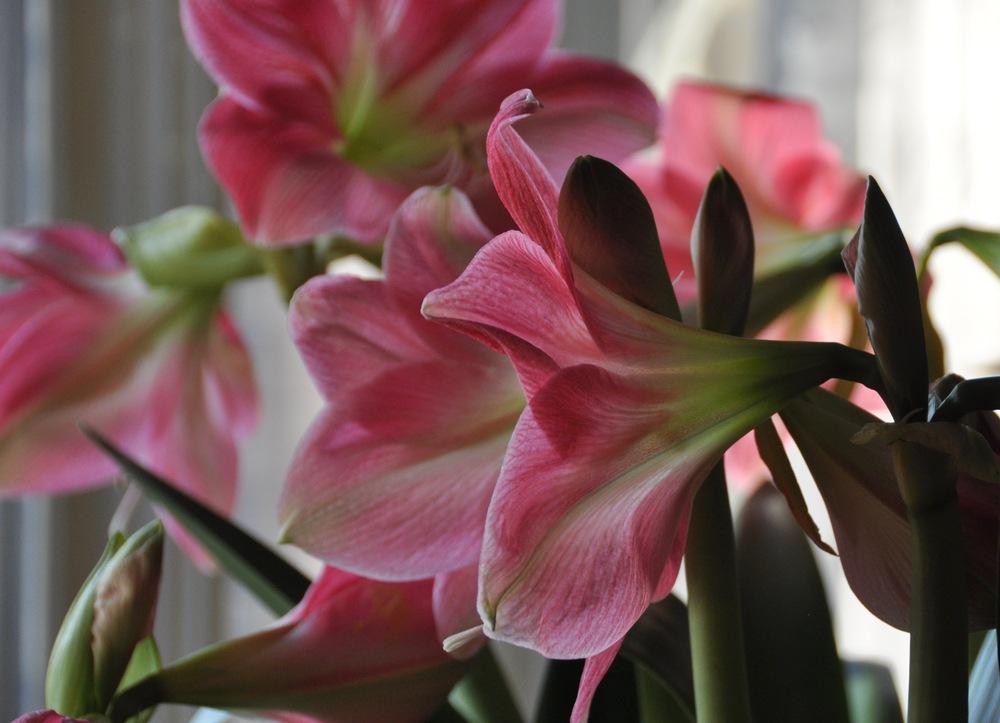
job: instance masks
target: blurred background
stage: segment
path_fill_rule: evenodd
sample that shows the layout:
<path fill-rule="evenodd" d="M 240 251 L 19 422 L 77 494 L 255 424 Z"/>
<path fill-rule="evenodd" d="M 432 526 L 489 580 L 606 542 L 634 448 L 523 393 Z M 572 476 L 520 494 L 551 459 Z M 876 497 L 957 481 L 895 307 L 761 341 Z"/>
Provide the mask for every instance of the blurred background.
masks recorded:
<path fill-rule="evenodd" d="M 643 76 L 662 97 L 679 77 L 694 77 L 801 96 L 819 104 L 827 133 L 854 165 L 878 177 L 912 245 L 920 248 L 934 231 L 961 222 L 1000 229 L 1000 86 L 995 82 L 1000 64 L 1000 4 L 989 0 L 841 0 L 835 4 L 804 0 L 567 0 L 561 45 L 621 60 Z M 176 0 L 0 0 L 0 221 L 4 226 L 71 218 L 104 228 L 133 223 L 189 202 L 225 208 L 225 201 L 200 160 L 195 131 L 199 115 L 216 91 L 189 54 L 179 30 Z M 0 719 L 42 706 L 45 666 L 51 642 L 69 602 L 102 548 L 106 526 L 122 492 L 112 488 L 61 498 L 0 502 Z M 252 351 L 263 399 L 262 423 L 243 451 L 238 521 L 270 540 L 276 536 L 275 506 L 291 451 L 318 407 L 317 397 L 286 336 L 283 311 L 276 293 L 266 279 L 239 283 L 231 294 L 231 307 Z M 981 264 L 958 248 L 944 247 L 931 261 L 936 280 L 930 309 L 945 337 L 951 370 L 967 375 L 996 373 L 1000 349 L 1000 287 Z M 172 547 L 168 549 L 156 634 L 166 660 L 172 660 L 209 642 L 251 630 L 269 619 L 263 608 L 224 580 L 203 578 Z M 820 564 L 826 576 L 842 655 L 890 663 L 905 701 L 907 637 L 876 620 L 853 599 L 836 560 L 823 554 Z M 540 661 L 522 653 L 517 666 L 519 695 L 529 701 Z M 833 539 L 816 492 L 806 495 L 826 539 Z M 187 720 L 190 712 L 160 710 L 158 721 Z"/>

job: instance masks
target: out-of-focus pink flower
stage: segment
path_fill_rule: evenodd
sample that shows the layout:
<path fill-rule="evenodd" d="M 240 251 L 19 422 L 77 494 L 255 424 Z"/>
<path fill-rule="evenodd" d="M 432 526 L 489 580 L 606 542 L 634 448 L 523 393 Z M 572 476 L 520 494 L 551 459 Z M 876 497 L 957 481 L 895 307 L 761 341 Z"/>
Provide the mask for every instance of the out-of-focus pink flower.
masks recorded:
<path fill-rule="evenodd" d="M 442 650 L 441 641 L 446 632 L 435 615 L 435 583 L 429 580 L 400 583 L 377 582 L 327 567 L 313 585 L 300 605 L 270 627 L 251 635 L 218 644 L 176 663 L 155 675 L 155 683 L 163 701 L 266 713 L 285 720 L 316 720 L 334 723 L 419 723 L 433 713 L 462 675 L 463 665 Z"/>
<path fill-rule="evenodd" d="M 672 299 L 651 213 L 637 188 L 608 163 L 585 158 L 570 173 L 560 195 L 551 177 L 511 125 L 541 107 L 530 91 L 521 91 L 506 99 L 488 136 L 488 162 L 496 188 L 521 230 L 504 233 L 488 244 L 455 282 L 426 296 L 423 313 L 506 348 L 530 391 L 528 405 L 518 422 L 488 511 L 481 563 L 479 609 L 489 636 L 536 649 L 549 657 L 593 657 L 583 680 L 596 684 L 623 636 L 651 602 L 665 596 L 673 586 L 683 550 L 691 502 L 700 482 L 733 441 L 775 412 L 791 397 L 829 378 L 834 345 L 748 340 L 701 331 L 667 318 Z M 590 690 L 583 689 L 575 718 L 583 719 Z"/>
<path fill-rule="evenodd" d="M 795 260 L 804 240 L 855 227 L 862 216 L 865 178 L 842 164 L 838 149 L 824 138 L 818 116 L 813 106 L 800 101 L 695 82 L 679 83 L 664 107 L 657 148 L 631 158 L 624 168 L 645 193 L 654 212 L 667 263 L 673 274 L 683 274 L 675 287 L 682 302 L 693 298 L 696 292 L 690 256 L 690 234 L 702 193 L 713 172 L 721 165 L 736 179 L 744 195 L 755 229 L 757 274 L 765 274 Z"/>
<path fill-rule="evenodd" d="M 184 0 L 181 17 L 190 47 L 224 92 L 204 116 L 199 135 L 207 161 L 235 203 L 247 235 L 262 244 L 296 243 L 324 233 L 341 233 L 363 242 L 379 242 L 394 210 L 418 186 L 445 183 L 458 185 L 473 197 L 480 215 L 493 227 L 505 221 L 485 173 L 483 137 L 502 98 L 528 82 L 546 97 L 552 111 L 524 132 L 556 178 L 561 178 L 573 157 L 584 150 L 617 160 L 653 142 L 658 111 L 654 98 L 642 82 L 614 64 L 551 50 L 558 14 L 557 0 Z"/>
<path fill-rule="evenodd" d="M 201 292 L 182 293 L 146 288 L 108 236 L 82 226 L 65 225 L 0 232 L 0 380 L 0 495 L 69 492 L 98 485 L 114 476 L 116 467 L 82 435 L 77 425 L 87 422 L 188 493 L 224 514 L 234 503 L 237 475 L 236 441 L 248 433 L 256 419 L 256 396 L 249 359 L 230 320 L 217 310 L 218 294 Z"/>
<path fill-rule="evenodd" d="M 297 451 L 290 470 L 281 505 L 285 539 L 342 568 L 382 579 L 419 579 L 477 562 L 486 510 L 514 424 L 524 405 L 524 396 L 508 358 L 419 315 L 424 295 L 453 281 L 491 235 L 476 216 L 467 198 L 459 190 L 426 188 L 416 192 L 399 208 L 387 236 L 383 280 L 364 280 L 342 275 L 313 279 L 294 295 L 291 314 L 292 334 L 314 379 L 328 402 Z"/>
<path fill-rule="evenodd" d="M 64 716 L 52 710 L 41 710 L 22 715 L 13 721 L 13 723 L 91 723 L 88 721 Z"/>

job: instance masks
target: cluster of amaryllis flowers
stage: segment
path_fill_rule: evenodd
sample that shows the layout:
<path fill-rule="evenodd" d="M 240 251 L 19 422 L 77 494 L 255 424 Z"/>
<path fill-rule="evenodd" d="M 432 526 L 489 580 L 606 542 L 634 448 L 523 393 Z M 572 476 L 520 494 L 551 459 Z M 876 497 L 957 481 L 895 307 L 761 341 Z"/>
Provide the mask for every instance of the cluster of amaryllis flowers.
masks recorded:
<path fill-rule="evenodd" d="M 12 230 L 0 235 L 0 273 L 11 280 L 0 313 L 0 490 L 12 494 L 74 490 L 108 480 L 117 464 L 146 492 L 195 561 L 233 573 L 283 618 L 265 630 L 215 645 L 162 667 L 150 635 L 161 536 L 156 525 L 112 543 L 70 611 L 50 662 L 46 710 L 23 721 L 99 715 L 123 722 L 162 702 L 203 705 L 298 721 L 456 721 L 464 699 L 470 721 L 517 717 L 494 667 L 487 638 L 526 647 L 554 660 L 585 660 L 564 716 L 586 721 L 602 679 L 618 659 L 638 666 L 643 720 L 779 720 L 747 674 L 754 619 L 741 614 L 726 473 L 773 522 L 765 532 L 832 551 L 812 521 L 784 449 L 794 439 L 826 503 L 844 573 L 857 597 L 882 621 L 913 632 L 915 681 L 935 691 L 911 693 L 911 708 L 930 721 L 954 714 L 966 691 L 952 668 L 967 655 L 967 633 L 996 626 L 999 448 L 995 382 L 943 377 L 910 252 L 880 188 L 843 164 L 808 103 L 687 81 L 660 106 L 641 80 L 615 64 L 551 49 L 559 8 L 555 0 L 182 0 L 181 16 L 190 47 L 222 89 L 199 127 L 204 158 L 235 204 L 239 226 L 205 209 L 184 208 L 109 236 L 74 225 Z M 291 461 L 279 511 L 282 537 L 327 565 L 312 583 L 226 519 L 235 497 L 237 444 L 254 426 L 256 399 L 248 357 L 219 303 L 225 284 L 270 271 L 289 300 L 289 331 L 325 403 Z M 690 644 L 669 646 L 655 622 L 680 604 L 670 596 L 686 559 Z M 351 252 L 381 263 L 378 279 L 327 271 L 328 263 Z M 820 684 L 847 711 L 840 673 Z M 687 690 L 658 665 L 665 659 L 687 671 Z M 981 232 L 968 243 L 977 254 L 991 241 Z"/>

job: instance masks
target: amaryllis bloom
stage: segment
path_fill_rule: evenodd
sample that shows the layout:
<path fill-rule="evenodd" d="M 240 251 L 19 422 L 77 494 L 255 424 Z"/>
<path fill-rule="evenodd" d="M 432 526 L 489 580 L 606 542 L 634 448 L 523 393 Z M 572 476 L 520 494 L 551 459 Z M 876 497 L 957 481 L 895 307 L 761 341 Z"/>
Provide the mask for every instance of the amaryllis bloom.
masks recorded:
<path fill-rule="evenodd" d="M 254 634 L 217 644 L 176 663 L 147 679 L 129 697 L 138 701 L 150 693 L 156 700 L 244 711 L 262 712 L 270 717 L 297 722 L 315 720 L 336 723 L 418 723 L 427 719 L 444 701 L 464 670 L 463 664 L 442 651 L 441 640 L 450 628 L 440 628 L 434 612 L 434 583 L 430 580 L 396 583 L 377 582 L 327 567 L 298 606 L 270 627 Z"/>
<path fill-rule="evenodd" d="M 9 230 L 0 233 L 0 373 L 0 496 L 68 492 L 92 487 L 113 478 L 117 467 L 80 433 L 78 424 L 88 423 L 194 497 L 226 514 L 234 503 L 237 478 L 237 441 L 249 432 L 256 418 L 256 397 L 249 359 L 232 323 L 219 309 L 217 292 L 178 292 L 146 288 L 108 236 L 83 226 L 67 225 Z"/>
<path fill-rule="evenodd" d="M 658 111 L 653 96 L 640 80 L 612 63 L 551 50 L 558 14 L 558 0 L 184 0 L 181 16 L 190 47 L 224 92 L 205 114 L 200 129 L 201 146 L 208 163 L 233 200 L 247 235 L 262 244 L 296 243 L 319 234 L 338 233 L 363 242 L 379 242 L 395 209 L 417 186 L 450 183 L 470 193 L 489 225 L 505 223 L 485 172 L 483 135 L 504 96 L 530 82 L 551 104 L 547 118 L 524 129 L 553 176 L 561 178 L 575 154 L 589 150 L 617 160 L 653 142 Z"/>
<path fill-rule="evenodd" d="M 516 374 L 507 358 L 452 330 L 422 318 L 419 308 L 426 293 L 452 282 L 491 235 L 476 216 L 467 198 L 458 190 L 426 188 L 413 193 L 394 217 L 387 238 L 384 260 L 385 279 L 367 280 L 341 275 L 314 278 L 297 292 L 291 305 L 291 331 L 310 372 L 328 402 L 294 455 L 282 501 L 283 537 L 334 565 L 380 579 L 416 579 L 474 564 L 478 559 L 486 510 L 514 424 L 525 403 Z"/>
<path fill-rule="evenodd" d="M 532 393 L 512 437 L 487 515 L 480 571 L 479 609 L 488 635 L 558 658 L 592 657 L 584 679 L 600 678 L 628 630 L 652 601 L 664 598 L 674 584 L 683 550 L 692 499 L 700 483 L 730 444 L 768 417 L 792 397 L 842 371 L 840 362 L 869 363 L 840 345 L 749 340 L 702 331 L 667 317 L 678 313 L 650 211 L 638 189 L 609 162 L 582 158 L 570 171 L 560 193 L 550 176 L 511 125 L 541 107 L 529 90 L 508 97 L 488 136 L 488 162 L 497 190 L 521 230 L 504 233 L 484 247 L 456 282 L 425 297 L 424 314 L 466 330 L 507 351 Z M 582 699 L 575 715 L 582 718 L 587 701 Z"/>
<path fill-rule="evenodd" d="M 13 721 L 13 723 L 91 723 L 91 721 L 64 716 L 52 710 L 41 710 L 22 715 Z"/>
<path fill-rule="evenodd" d="M 804 242 L 829 233 L 852 229 L 860 220 L 864 199 L 865 177 L 843 165 L 838 149 L 824 137 L 818 115 L 812 106 L 801 101 L 694 82 L 680 82 L 663 107 L 657 148 L 631 158 L 624 167 L 644 192 L 653 210 L 667 263 L 673 274 L 682 274 L 675 288 L 683 303 L 696 294 L 690 255 L 690 233 L 704 187 L 717 168 L 722 165 L 735 178 L 744 195 L 755 229 L 757 274 L 764 275 L 799 259 Z"/>

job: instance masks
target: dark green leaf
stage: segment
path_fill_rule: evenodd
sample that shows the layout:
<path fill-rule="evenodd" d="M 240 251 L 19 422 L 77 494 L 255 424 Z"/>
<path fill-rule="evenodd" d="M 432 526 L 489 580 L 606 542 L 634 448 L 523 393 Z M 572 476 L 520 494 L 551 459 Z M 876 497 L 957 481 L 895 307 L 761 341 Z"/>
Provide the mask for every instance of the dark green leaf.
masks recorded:
<path fill-rule="evenodd" d="M 957 227 L 937 234 L 930 242 L 921 259 L 920 265 L 921 277 L 926 270 L 928 260 L 932 252 L 941 245 L 958 242 L 975 255 L 989 268 L 1000 277 L 1000 233 L 996 232 L 966 227 Z"/>
<path fill-rule="evenodd" d="M 648 203 L 636 184 L 614 165 L 604 160 L 590 156 L 582 156 L 577 158 L 568 172 L 560 193 L 558 222 L 572 260 L 586 272 L 611 290 L 637 304 L 670 318 L 679 319 L 680 313 L 663 257 L 653 215 Z"/>
<path fill-rule="evenodd" d="M 116 692 L 121 692 L 131 687 L 144 678 L 162 669 L 162 664 L 158 648 L 153 637 L 149 636 L 141 641 L 135 648 L 131 658 Z M 151 707 L 133 717 L 128 719 L 127 723 L 147 723 L 157 708 Z"/>
<path fill-rule="evenodd" d="M 847 699 L 824 588 L 810 547 L 780 494 L 773 487 L 763 486 L 754 493 L 741 511 L 737 527 L 737 559 L 752 708 L 755 720 L 773 723 L 810 721 L 816 723 L 846 723 L 848 719 Z"/>
<path fill-rule="evenodd" d="M 633 661 L 661 687 L 661 693 L 666 693 L 684 717 L 677 719 L 684 721 L 695 721 L 695 703 L 687 611 L 684 603 L 674 596 L 670 596 L 652 605 L 627 634 L 620 653 Z"/>
<path fill-rule="evenodd" d="M 851 661 L 844 663 L 844 676 L 846 680 L 851 723 L 904 723 L 898 695 L 893 681 L 891 671 L 885 666 L 877 663 Z"/>
<path fill-rule="evenodd" d="M 692 257 L 698 284 L 698 325 L 702 328 L 722 333 L 739 336 L 743 334 L 748 316 L 754 268 L 754 239 L 749 213 L 744 199 L 736 182 L 725 169 L 719 168 L 710 180 L 703 197 L 692 230 Z"/>
<path fill-rule="evenodd" d="M 929 377 L 921 300 L 910 250 L 889 204 L 875 180 L 869 177 L 863 220 L 859 231 L 844 250 L 844 261 L 854 280 L 860 312 L 865 319 L 870 339 L 886 389 L 886 401 L 895 419 L 901 420 L 916 412 L 920 421 L 924 421 Z"/>
<path fill-rule="evenodd" d="M 225 571 L 236 579 L 277 615 L 285 614 L 301 600 L 310 584 L 310 580 L 260 541 L 140 465 L 92 429 L 84 427 L 83 432 L 119 465 L 125 474 L 136 483 L 153 503 L 163 507 L 197 540 Z"/>
<path fill-rule="evenodd" d="M 596 690 L 591 704 L 589 723 L 618 723 L 622 721 L 633 721 L 638 719 L 638 700 L 635 671 L 632 662 L 619 655 L 614 661 Z M 550 660 L 546 671 L 541 694 L 534 719 L 536 723 L 546 723 L 550 721 L 569 721 L 584 665 L 584 660 Z"/>

